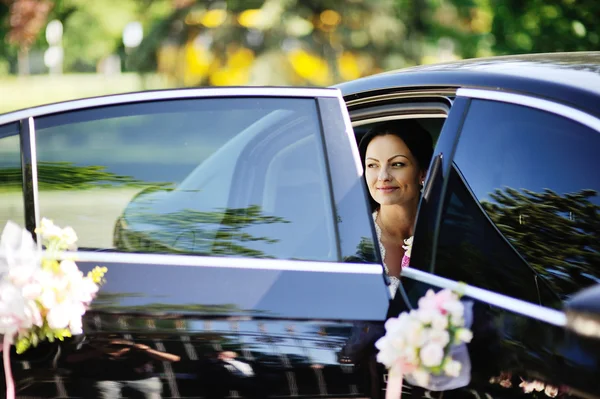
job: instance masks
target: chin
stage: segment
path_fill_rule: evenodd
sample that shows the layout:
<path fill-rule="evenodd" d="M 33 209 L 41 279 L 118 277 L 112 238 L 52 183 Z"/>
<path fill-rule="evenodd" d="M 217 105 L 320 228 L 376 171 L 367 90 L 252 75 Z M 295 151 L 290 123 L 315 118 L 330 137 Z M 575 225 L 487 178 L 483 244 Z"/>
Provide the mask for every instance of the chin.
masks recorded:
<path fill-rule="evenodd" d="M 393 198 L 387 197 L 381 198 L 381 196 L 379 196 L 375 198 L 375 200 L 378 204 L 383 206 L 392 205 L 399 205 L 403 203 L 403 201 L 402 201 L 397 198 Z"/>

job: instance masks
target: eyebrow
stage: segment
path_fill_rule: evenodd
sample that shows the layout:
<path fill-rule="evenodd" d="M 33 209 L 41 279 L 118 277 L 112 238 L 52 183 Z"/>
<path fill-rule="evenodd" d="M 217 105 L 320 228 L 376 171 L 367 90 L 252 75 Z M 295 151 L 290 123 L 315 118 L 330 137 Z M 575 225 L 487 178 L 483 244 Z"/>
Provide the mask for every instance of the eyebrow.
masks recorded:
<path fill-rule="evenodd" d="M 395 158 L 398 157 L 403 157 L 407 159 L 408 160 L 410 160 L 411 159 L 406 156 L 401 154 L 397 154 L 388 159 L 388 161 L 390 161 Z M 379 162 L 379 160 L 375 158 L 369 157 L 366 158 L 368 161 L 369 159 L 372 160 Z"/>

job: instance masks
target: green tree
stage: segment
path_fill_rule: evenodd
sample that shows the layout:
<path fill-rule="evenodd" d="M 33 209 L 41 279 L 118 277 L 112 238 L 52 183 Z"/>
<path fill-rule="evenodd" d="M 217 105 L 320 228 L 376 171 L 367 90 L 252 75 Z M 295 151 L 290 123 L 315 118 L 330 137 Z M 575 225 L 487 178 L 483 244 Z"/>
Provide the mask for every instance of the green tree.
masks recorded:
<path fill-rule="evenodd" d="M 593 0 L 568 0 L 558 1 L 536 0 L 490 0 L 495 13 L 493 23 L 492 33 L 494 38 L 494 51 L 498 54 L 511 54 L 549 52 L 598 50 L 600 44 L 600 26 L 597 22 L 600 11 L 600 2 Z"/>

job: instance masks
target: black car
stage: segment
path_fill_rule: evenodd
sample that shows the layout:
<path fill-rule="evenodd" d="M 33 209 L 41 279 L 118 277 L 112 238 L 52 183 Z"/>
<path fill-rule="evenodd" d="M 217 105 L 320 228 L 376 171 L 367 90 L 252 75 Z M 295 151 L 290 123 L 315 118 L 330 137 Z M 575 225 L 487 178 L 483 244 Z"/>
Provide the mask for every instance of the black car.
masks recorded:
<path fill-rule="evenodd" d="M 387 375 L 372 345 L 360 346 L 365 325 L 377 325 L 413 306 L 428 288 L 453 288 L 459 280 L 466 283 L 465 297 L 474 301 L 474 340 L 468 345 L 472 364 L 470 385 L 453 391 L 431 392 L 405 383 L 403 395 L 433 397 L 600 397 L 600 196 L 600 53 L 571 53 L 477 59 L 390 72 L 327 88 L 241 87 L 170 90 L 115 95 L 48 105 L 0 115 L 0 222 L 15 220 L 32 232 L 43 216 L 75 229 L 79 237 L 78 265 L 86 271 L 100 264 L 108 267 L 107 281 L 84 318 L 84 334 L 58 343 L 44 343 L 20 355 L 10 354 L 19 397 L 94 397 L 91 388 L 102 385 L 106 395 L 162 392 L 162 397 L 384 397 Z M 435 149 L 419 207 L 410 267 L 404 270 L 399 294 L 390 300 L 363 179 L 356 142 L 367 129 L 382 121 L 414 119 L 434 137 Z M 532 392 L 523 385 L 537 382 Z"/>

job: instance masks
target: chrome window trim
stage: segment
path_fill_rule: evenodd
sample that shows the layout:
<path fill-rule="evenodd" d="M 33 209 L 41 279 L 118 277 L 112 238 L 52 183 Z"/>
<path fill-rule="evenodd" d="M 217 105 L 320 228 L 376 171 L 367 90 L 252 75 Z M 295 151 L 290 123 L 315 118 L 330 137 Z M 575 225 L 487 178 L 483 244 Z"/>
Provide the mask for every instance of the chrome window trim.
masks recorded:
<path fill-rule="evenodd" d="M 27 120 L 29 127 L 29 142 L 31 158 L 32 178 L 33 202 L 35 223 L 36 227 L 40 225 L 40 216 L 39 193 L 38 186 L 39 188 L 38 176 L 37 153 L 37 142 L 36 137 L 35 122 L 33 117 L 29 117 Z M 36 233 L 36 240 L 38 248 L 41 250 L 42 241 L 40 235 Z"/>
<path fill-rule="evenodd" d="M 340 91 L 340 95 L 338 98 L 341 112 L 343 117 L 346 132 L 350 144 L 352 149 L 352 154 L 354 161 L 356 169 L 357 175 L 362 178 L 363 174 L 363 169 L 357 142 L 354 134 L 353 125 L 351 121 L 348 109 L 346 104 L 343 99 Z"/>
<path fill-rule="evenodd" d="M 354 122 L 352 124 L 353 127 L 356 127 L 369 124 L 391 120 L 409 119 L 413 119 L 417 118 L 422 119 L 446 119 L 448 114 L 439 113 L 441 114 L 420 114 L 392 115 L 370 119 L 365 119 Z"/>
<path fill-rule="evenodd" d="M 402 99 L 401 100 L 416 98 L 433 98 L 445 100 L 451 103 L 452 101 L 450 97 L 454 96 L 456 94 L 456 90 L 450 88 L 448 89 L 429 89 L 402 91 L 376 95 L 368 95 L 368 92 L 364 92 L 348 94 L 346 96 L 357 96 L 366 95 L 357 99 L 349 99 L 346 103 L 348 107 L 360 106 L 374 102 Z M 401 90 L 402 86 L 397 88 Z"/>
<path fill-rule="evenodd" d="M 557 326 L 562 327 L 566 326 L 566 314 L 560 311 L 548 308 L 487 290 L 468 285 L 462 285 L 461 292 L 467 297 L 483 301 L 485 303 L 519 314 Z M 410 278 L 414 280 L 435 286 L 441 288 L 457 289 L 460 283 L 413 268 L 409 268 L 402 269 L 402 277 Z"/>
<path fill-rule="evenodd" d="M 229 269 L 249 269 L 283 271 L 319 272 L 333 273 L 354 274 L 383 275 L 383 265 L 370 263 L 349 263 L 272 259 L 232 257 L 223 257 L 188 255 L 160 254 L 127 253 L 119 252 L 98 252 L 81 250 L 83 251 L 65 252 L 60 255 L 61 259 L 70 259 L 82 262 L 91 262 L 100 264 L 107 263 L 146 264 L 169 266 L 207 267 L 215 267 Z"/>
<path fill-rule="evenodd" d="M 14 111 L 0 116 L 0 125 L 28 118 L 63 112 L 89 108 L 138 102 L 215 97 L 286 97 L 309 98 L 323 97 L 342 98 L 340 89 L 334 88 L 305 88 L 283 87 L 218 87 L 191 89 L 178 89 L 129 93 L 111 95 L 75 100 L 40 106 L 23 110 Z"/>
<path fill-rule="evenodd" d="M 600 132 L 600 119 L 585 112 L 569 106 L 551 101 L 526 95 L 497 91 L 480 89 L 464 88 L 457 89 L 457 96 L 480 99 L 497 101 L 525 106 L 556 114 L 567 118 L 582 124 L 594 130 Z"/>

